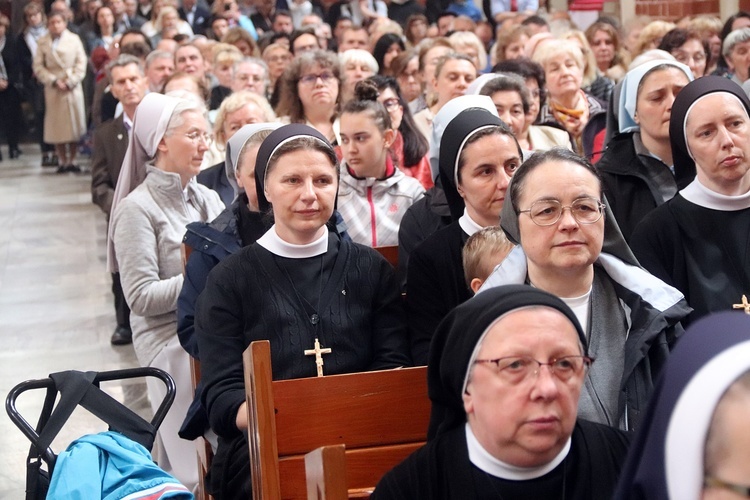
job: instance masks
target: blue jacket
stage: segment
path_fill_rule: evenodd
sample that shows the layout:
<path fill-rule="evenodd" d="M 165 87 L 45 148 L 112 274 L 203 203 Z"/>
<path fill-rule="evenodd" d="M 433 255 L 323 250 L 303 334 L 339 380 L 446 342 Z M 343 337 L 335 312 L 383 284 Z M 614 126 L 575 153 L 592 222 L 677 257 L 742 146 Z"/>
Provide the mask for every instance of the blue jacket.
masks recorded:
<path fill-rule="evenodd" d="M 243 248 L 238 229 L 239 198 L 210 223 L 200 222 L 195 222 L 188 225 L 186 234 L 183 238 L 183 244 L 191 247 L 192 251 L 185 268 L 183 287 L 178 298 L 177 309 L 178 320 L 177 333 L 182 346 L 194 358 L 199 358 L 197 344 L 193 335 L 195 304 L 199 294 L 203 291 L 209 273 L 221 260 Z"/>
<path fill-rule="evenodd" d="M 117 432 L 109 431 L 103 433 L 84 436 L 70 444 L 68 448 L 58 456 L 46 499 L 85 500 L 89 499 L 118 500 L 126 497 L 131 500 L 144 499 L 176 499 L 191 500 L 195 497 L 189 490 L 155 464 L 146 448 Z"/>

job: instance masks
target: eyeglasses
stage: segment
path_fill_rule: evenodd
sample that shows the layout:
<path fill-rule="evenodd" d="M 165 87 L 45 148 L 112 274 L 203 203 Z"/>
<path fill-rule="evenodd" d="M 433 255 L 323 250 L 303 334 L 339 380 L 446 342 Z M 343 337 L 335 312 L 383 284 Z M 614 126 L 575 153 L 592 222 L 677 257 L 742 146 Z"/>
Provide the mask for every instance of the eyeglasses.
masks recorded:
<path fill-rule="evenodd" d="M 290 60 L 291 59 L 289 56 L 285 55 L 279 55 L 275 56 L 269 56 L 265 58 L 266 62 L 269 63 L 286 62 Z"/>
<path fill-rule="evenodd" d="M 497 374 L 504 380 L 512 384 L 519 384 L 524 381 L 532 375 L 537 375 L 543 366 L 548 366 L 552 375 L 562 381 L 566 381 L 577 375 L 579 375 L 589 368 L 593 362 L 593 358 L 585 356 L 567 356 L 563 357 L 550 359 L 548 363 L 543 363 L 531 357 L 506 357 L 494 359 L 477 359 L 474 364 L 490 364 L 495 365 Z"/>
<path fill-rule="evenodd" d="M 194 145 L 197 145 L 201 139 L 207 146 L 210 146 L 212 141 L 211 135 L 206 132 L 193 131 L 185 134 L 185 136 L 191 140 Z"/>
<path fill-rule="evenodd" d="M 746 498 L 750 498 L 750 487 L 743 485 L 738 485 L 733 483 L 727 482 L 717 478 L 709 476 L 704 477 L 704 487 L 710 487 L 723 489 L 731 491 Z"/>
<path fill-rule="evenodd" d="M 576 221 L 582 224 L 591 224 L 596 222 L 601 219 L 605 205 L 598 200 L 591 198 L 581 198 L 576 200 L 570 206 L 563 206 L 558 200 L 539 200 L 532 203 L 529 209 L 519 211 L 519 213 L 527 213 L 533 222 L 539 226 L 549 226 L 558 222 L 562 216 L 564 210 L 568 208 Z"/>
<path fill-rule="evenodd" d="M 319 78 L 325 85 L 329 83 L 336 78 L 332 73 L 328 72 L 324 72 L 319 74 L 313 74 L 307 75 L 300 77 L 299 82 L 305 85 L 314 85 Z"/>
<path fill-rule="evenodd" d="M 399 99 L 397 98 L 390 98 L 385 100 L 381 103 L 383 104 L 387 111 L 392 111 L 394 110 L 401 105 Z"/>

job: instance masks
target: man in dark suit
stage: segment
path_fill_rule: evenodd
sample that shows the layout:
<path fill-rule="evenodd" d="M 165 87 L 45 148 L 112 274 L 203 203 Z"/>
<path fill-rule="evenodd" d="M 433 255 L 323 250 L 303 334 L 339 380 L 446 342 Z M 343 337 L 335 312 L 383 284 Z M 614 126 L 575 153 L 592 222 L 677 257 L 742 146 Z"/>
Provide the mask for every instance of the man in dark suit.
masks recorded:
<path fill-rule="evenodd" d="M 182 5 L 178 10 L 180 18 L 186 21 L 191 27 L 194 33 L 202 35 L 205 34 L 208 21 L 211 15 L 208 10 L 198 5 L 196 0 L 182 0 Z"/>
<path fill-rule="evenodd" d="M 107 66 L 112 93 L 122 105 L 123 113 L 112 120 L 102 123 L 95 131 L 93 139 L 92 170 L 92 201 L 100 207 L 109 220 L 115 187 L 128 145 L 128 138 L 136 108 L 146 93 L 147 84 L 142 63 L 138 58 L 130 55 L 121 55 Z M 119 274 L 112 274 L 112 284 L 117 322 L 117 326 L 111 338 L 112 345 L 124 345 L 132 342 L 132 335 L 129 318 L 130 312 L 121 287 Z"/>

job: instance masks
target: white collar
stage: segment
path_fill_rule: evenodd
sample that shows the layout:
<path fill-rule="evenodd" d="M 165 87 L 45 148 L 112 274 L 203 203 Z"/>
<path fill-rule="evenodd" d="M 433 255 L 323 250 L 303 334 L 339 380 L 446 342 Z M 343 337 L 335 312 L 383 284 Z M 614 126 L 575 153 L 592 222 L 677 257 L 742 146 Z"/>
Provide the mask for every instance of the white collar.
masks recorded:
<path fill-rule="evenodd" d="M 473 220 L 468 213 L 466 207 L 464 210 L 464 214 L 460 217 L 458 221 L 461 228 L 467 235 L 471 236 L 482 229 L 484 228 Z M 498 221 L 499 224 L 499 218 Z"/>
<path fill-rule="evenodd" d="M 126 129 L 132 131 L 133 125 L 133 121 L 123 109 L 122 113 L 123 119 L 123 123 L 126 127 Z"/>
<path fill-rule="evenodd" d="M 277 234 L 275 223 L 263 236 L 256 241 L 259 245 L 275 255 L 286 258 L 299 259 L 312 257 L 324 254 L 328 249 L 328 230 L 324 231 L 322 236 L 310 243 L 302 245 L 293 244 L 285 241 Z"/>
<path fill-rule="evenodd" d="M 544 476 L 556 468 L 567 456 L 570 450 L 572 439 L 569 437 L 563 448 L 553 460 L 544 465 L 537 467 L 520 467 L 508 464 L 496 458 L 486 451 L 476 438 L 473 433 L 468 422 L 465 427 L 468 452 L 469 458 L 472 464 L 489 475 L 502 479 L 514 481 L 523 481 L 535 479 Z"/>
<path fill-rule="evenodd" d="M 679 192 L 686 200 L 702 207 L 715 210 L 726 211 L 739 211 L 750 207 L 750 192 L 737 196 L 729 196 L 718 193 L 704 186 L 696 177 L 689 185 Z"/>

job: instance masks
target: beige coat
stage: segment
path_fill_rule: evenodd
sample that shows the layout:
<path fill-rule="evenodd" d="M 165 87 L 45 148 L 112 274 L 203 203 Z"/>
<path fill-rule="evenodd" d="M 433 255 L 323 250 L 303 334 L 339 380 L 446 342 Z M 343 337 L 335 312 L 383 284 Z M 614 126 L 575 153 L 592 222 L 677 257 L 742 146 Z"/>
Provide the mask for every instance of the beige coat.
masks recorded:
<path fill-rule="evenodd" d="M 85 75 L 87 61 L 82 42 L 78 36 L 66 29 L 60 36 L 57 46 L 53 48 L 52 39 L 48 33 L 39 39 L 38 48 L 33 61 L 33 69 L 37 78 L 44 86 L 45 100 L 44 141 L 51 144 L 78 142 L 86 131 L 86 125 L 83 90 L 81 83 Z M 54 83 L 60 79 L 65 79 L 69 89 L 65 91 L 59 90 Z"/>

